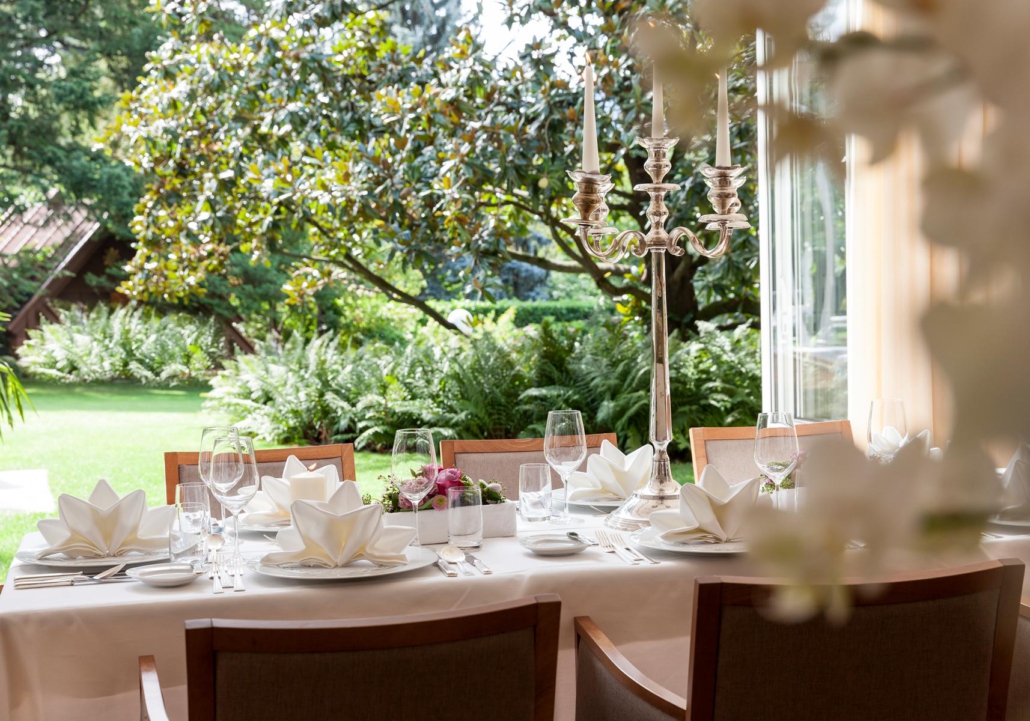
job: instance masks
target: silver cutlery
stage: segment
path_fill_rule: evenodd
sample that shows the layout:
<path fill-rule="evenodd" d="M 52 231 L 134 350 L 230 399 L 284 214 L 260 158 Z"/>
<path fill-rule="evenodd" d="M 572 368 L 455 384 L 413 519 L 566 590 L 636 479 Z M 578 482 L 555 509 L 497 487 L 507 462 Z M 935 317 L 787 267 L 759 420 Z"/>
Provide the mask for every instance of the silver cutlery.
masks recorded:
<path fill-rule="evenodd" d="M 465 560 L 473 565 L 481 574 L 486 575 L 492 574 L 493 572 L 486 564 L 477 557 L 465 552 L 464 554 Z"/>
<path fill-rule="evenodd" d="M 623 534 L 612 532 L 607 535 L 612 536 L 612 540 L 628 552 L 640 559 L 652 565 L 657 565 L 661 562 L 654 559 L 641 552 L 627 543 Z"/>
<path fill-rule="evenodd" d="M 133 580 L 126 577 L 112 578 L 123 570 L 126 564 L 123 563 L 109 568 L 92 576 L 79 573 L 56 576 L 49 574 L 40 574 L 40 576 L 50 576 L 45 578 L 34 576 L 19 577 L 15 579 L 15 588 L 33 588 L 55 586 L 69 586 L 78 583 L 115 582 L 126 580 Z"/>
<path fill-rule="evenodd" d="M 224 591 L 221 580 L 221 575 L 219 567 L 219 554 L 215 553 L 212 553 L 212 559 L 210 567 L 210 577 L 212 580 L 212 592 L 215 594 L 222 594 Z"/>
<path fill-rule="evenodd" d="M 587 537 L 581 535 L 574 531 L 569 531 L 566 535 L 570 538 L 577 541 L 584 543 L 591 546 L 598 546 L 599 544 L 595 541 L 592 540 Z"/>
<path fill-rule="evenodd" d="M 246 590 L 243 579 L 244 574 L 243 569 L 239 566 L 234 564 L 234 575 L 233 592 L 242 592 Z"/>
<path fill-rule="evenodd" d="M 447 577 L 458 577 L 458 572 L 454 566 L 446 561 L 437 553 L 437 560 L 436 564 Z"/>
<path fill-rule="evenodd" d="M 600 546 L 605 552 L 614 554 L 624 561 L 632 565 L 637 565 L 641 562 L 636 558 L 617 546 L 608 536 L 605 531 L 596 531 L 596 537 Z"/>
<path fill-rule="evenodd" d="M 465 553 L 455 546 L 448 544 L 440 549 L 439 554 L 444 560 L 456 565 L 463 575 L 467 576 L 471 576 L 475 575 L 473 569 L 465 562 Z"/>

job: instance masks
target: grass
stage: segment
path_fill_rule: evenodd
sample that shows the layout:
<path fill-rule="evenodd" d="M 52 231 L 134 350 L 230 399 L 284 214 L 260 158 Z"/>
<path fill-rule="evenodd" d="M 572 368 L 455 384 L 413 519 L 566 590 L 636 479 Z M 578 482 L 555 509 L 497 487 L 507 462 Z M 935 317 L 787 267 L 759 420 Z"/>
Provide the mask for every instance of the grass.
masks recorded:
<path fill-rule="evenodd" d="M 224 424 L 227 419 L 202 410 L 204 387 L 162 389 L 126 384 L 60 385 L 29 383 L 26 387 L 36 409 L 12 430 L 5 430 L 0 445 L 0 470 L 13 470 L 47 468 L 51 492 L 56 496 L 62 493 L 86 496 L 99 478 L 106 478 L 120 494 L 143 487 L 152 506 L 162 503 L 164 496 L 163 457 L 164 451 L 197 449 L 203 427 Z M 23 536 L 46 514 L 0 513 L 0 584 Z M 357 480 L 363 492 L 377 495 L 382 489 L 377 476 L 389 472 L 390 456 L 359 451 L 356 455 Z M 673 475 L 679 480 L 693 482 L 692 467 L 686 463 L 673 463 Z"/>

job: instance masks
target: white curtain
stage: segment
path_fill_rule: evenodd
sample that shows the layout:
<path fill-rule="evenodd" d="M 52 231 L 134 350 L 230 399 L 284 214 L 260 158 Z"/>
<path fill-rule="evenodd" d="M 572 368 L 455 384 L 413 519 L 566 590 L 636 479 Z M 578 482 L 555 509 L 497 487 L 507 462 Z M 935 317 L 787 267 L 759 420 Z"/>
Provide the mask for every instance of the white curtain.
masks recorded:
<path fill-rule="evenodd" d="M 903 136 L 893 157 L 875 167 L 867 164 L 869 149 L 859 139 L 849 142 L 849 183 L 847 217 L 848 413 L 858 445 L 865 446 L 870 402 L 876 398 L 901 398 L 905 403 L 909 433 L 931 429 L 935 445 L 943 447 L 950 436 L 951 406 L 946 378 L 932 362 L 919 328 L 920 319 L 931 303 L 957 295 L 963 275 L 959 256 L 954 251 L 932 245 L 919 231 L 922 203 L 920 185 L 924 162 L 917 142 L 913 136 Z M 959 164 L 977 162 L 980 144 L 991 121 L 987 110 L 972 118 L 956 151 Z M 879 33 L 891 31 L 891 20 L 880 8 L 863 2 L 855 6 L 854 25 Z"/>

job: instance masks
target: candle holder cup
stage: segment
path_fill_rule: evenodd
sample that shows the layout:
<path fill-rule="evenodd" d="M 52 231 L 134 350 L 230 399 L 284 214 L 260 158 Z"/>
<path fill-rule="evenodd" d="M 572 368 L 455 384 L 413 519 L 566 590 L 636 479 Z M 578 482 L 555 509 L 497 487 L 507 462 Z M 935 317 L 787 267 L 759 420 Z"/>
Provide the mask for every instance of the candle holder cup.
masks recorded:
<path fill-rule="evenodd" d="M 649 525 L 649 515 L 657 510 L 679 508 L 679 485 L 672 477 L 667 448 L 672 439 L 666 294 L 665 253 L 680 256 L 686 251 L 677 243 L 685 236 L 699 254 L 709 258 L 718 258 L 728 252 L 732 230 L 751 228 L 746 216 L 737 212 L 742 207 L 736 191 L 745 181 L 742 166 L 702 166 L 700 170 L 710 190 L 707 196 L 716 212 L 700 217 L 707 230 L 719 230 L 719 239 L 710 251 L 690 229 L 679 227 L 667 233 L 665 226 L 669 213 L 665 200 L 667 194 L 679 188 L 678 184 L 662 182 L 672 166 L 668 154 L 679 138 L 645 137 L 637 140 L 649 153 L 644 166 L 653 182 L 635 185 L 634 191 L 649 193 L 650 203 L 646 213 L 651 225 L 647 233 L 635 230 L 619 231 L 607 224 L 608 207 L 604 198 L 613 186 L 610 175 L 580 170 L 568 171 L 577 188 L 572 202 L 580 214 L 562 221 L 577 227 L 584 244 L 591 254 L 600 259 L 617 260 L 629 251 L 640 258 L 651 252 L 653 365 L 652 372 L 650 441 L 655 450 L 651 475 L 646 485 L 635 492 L 606 519 L 606 525 L 614 529 L 632 531 Z M 604 237 L 615 234 L 610 243 L 602 244 Z"/>

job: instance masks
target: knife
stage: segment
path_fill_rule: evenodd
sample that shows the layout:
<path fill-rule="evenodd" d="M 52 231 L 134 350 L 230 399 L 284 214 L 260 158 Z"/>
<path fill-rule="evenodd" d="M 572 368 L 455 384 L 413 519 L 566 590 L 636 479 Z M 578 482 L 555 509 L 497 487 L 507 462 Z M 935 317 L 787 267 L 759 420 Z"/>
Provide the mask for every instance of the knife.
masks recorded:
<path fill-rule="evenodd" d="M 465 560 L 473 565 L 484 575 L 492 574 L 494 572 L 487 565 L 478 558 L 466 552 L 465 555 Z"/>

